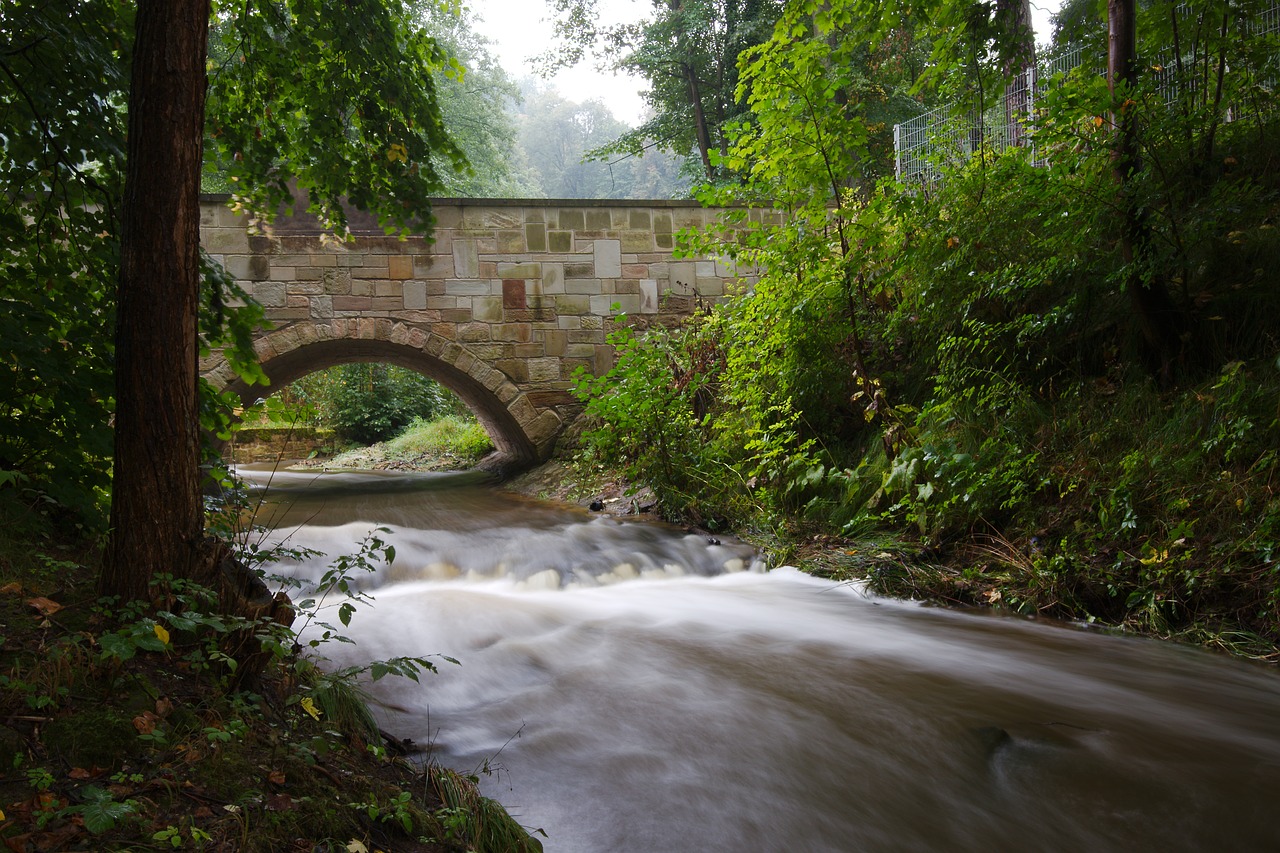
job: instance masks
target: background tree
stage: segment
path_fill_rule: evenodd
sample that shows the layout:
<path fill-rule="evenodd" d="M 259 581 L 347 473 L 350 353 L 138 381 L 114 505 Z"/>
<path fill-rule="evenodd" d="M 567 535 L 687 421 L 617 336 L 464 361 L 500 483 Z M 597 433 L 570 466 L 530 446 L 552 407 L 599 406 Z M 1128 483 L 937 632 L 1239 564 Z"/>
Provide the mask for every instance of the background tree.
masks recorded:
<path fill-rule="evenodd" d="M 6 366 L 0 373 L 0 514 L 6 524 L 38 522 L 47 513 L 62 516 L 87 533 L 104 528 L 111 450 L 112 375 L 111 340 L 101 331 L 114 323 L 114 292 L 119 260 L 118 225 L 125 142 L 123 105 L 128 76 L 130 4 L 109 2 L 69 3 L 17 0 L 0 6 L 0 179 L 0 359 Z"/>
<path fill-rule="evenodd" d="M 438 157 L 438 165 L 444 184 L 442 192 L 451 196 L 470 198 L 505 197 L 510 198 L 533 197 L 539 195 L 537 180 L 517 142 L 517 104 L 521 97 L 520 88 L 508 75 L 491 52 L 489 43 L 475 31 L 472 13 L 443 8 L 432 2 L 419 3 L 417 13 L 423 26 L 461 68 L 461 73 L 438 71 L 434 74 L 443 120 L 457 146 L 465 156 L 467 167 L 460 170 L 448 157 Z"/>
<path fill-rule="evenodd" d="M 290 400 L 307 406 L 313 411 L 319 424 L 332 429 L 342 438 L 363 444 L 371 444 L 393 438 L 415 419 L 430 420 L 449 415 L 461 415 L 468 412 L 466 406 L 454 395 L 432 380 L 411 370 L 381 363 L 352 363 L 319 371 L 293 383 L 286 390 Z"/>
<path fill-rule="evenodd" d="M 615 118 L 602 102 L 594 100 L 581 104 L 566 100 L 553 90 L 540 91 L 530 82 L 526 87 L 519 120 L 519 144 L 536 175 L 542 195 L 552 198 L 618 198 L 627 196 L 628 184 L 619 182 L 620 174 L 611 174 L 606 164 L 584 160 L 588 151 L 607 142 L 627 130 L 627 125 Z"/>
<path fill-rule="evenodd" d="M 620 153 L 642 154 L 651 143 L 684 158 L 694 152 L 700 176 L 709 180 L 719 175 L 712 154 L 726 152 L 725 128 L 746 113 L 745 106 L 738 98 L 738 56 L 746 49 L 767 39 L 784 5 L 780 0 L 652 0 L 653 16 L 642 22 L 608 26 L 600 26 L 596 0 L 549 0 L 560 44 L 545 56 L 545 65 L 551 69 L 575 64 L 589 53 L 598 56 L 603 65 L 639 75 L 650 83 L 644 97 L 653 110 L 652 117 L 598 151 L 605 156 Z"/>

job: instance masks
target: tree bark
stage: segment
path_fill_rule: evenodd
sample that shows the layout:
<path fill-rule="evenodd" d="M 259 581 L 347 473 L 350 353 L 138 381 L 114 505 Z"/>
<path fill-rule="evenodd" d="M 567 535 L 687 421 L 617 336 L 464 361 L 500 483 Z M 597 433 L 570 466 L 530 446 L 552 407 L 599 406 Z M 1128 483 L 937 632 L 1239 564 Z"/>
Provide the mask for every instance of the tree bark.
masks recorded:
<path fill-rule="evenodd" d="M 116 392 L 115 443 L 110 542 L 98 589 L 105 595 L 118 595 L 127 600 L 147 598 L 149 581 L 157 572 L 189 577 L 202 551 L 203 513 L 200 486 L 197 348 L 200 271 L 199 244 L 199 198 L 206 83 L 205 67 L 210 0 L 138 0 L 129 108 L 126 180 L 122 209 L 121 256 L 116 327 Z"/>
<path fill-rule="evenodd" d="M 1035 36 L 1031 14 L 1030 0 L 997 0 L 996 18 L 1000 31 L 1000 43 L 1001 69 L 1005 83 L 1004 97 L 1006 117 L 1007 140 L 1010 146 L 1022 146 L 1025 140 L 1024 122 L 1029 119 L 1032 96 L 1030 88 L 1033 83 L 1031 72 L 1036 60 Z"/>
<path fill-rule="evenodd" d="M 1134 180 L 1143 167 L 1139 146 L 1136 104 L 1130 98 L 1138 79 L 1136 36 L 1136 0 L 1108 0 L 1108 84 L 1112 99 L 1111 121 L 1114 134 L 1112 154 L 1113 177 L 1118 187 L 1118 199 L 1121 216 L 1120 242 L 1122 257 L 1127 269 L 1125 288 L 1142 336 L 1147 366 L 1165 385 L 1171 380 L 1173 364 L 1181 347 L 1179 333 L 1182 319 L 1165 286 L 1148 267 L 1151 237 L 1149 225 L 1135 197 Z"/>

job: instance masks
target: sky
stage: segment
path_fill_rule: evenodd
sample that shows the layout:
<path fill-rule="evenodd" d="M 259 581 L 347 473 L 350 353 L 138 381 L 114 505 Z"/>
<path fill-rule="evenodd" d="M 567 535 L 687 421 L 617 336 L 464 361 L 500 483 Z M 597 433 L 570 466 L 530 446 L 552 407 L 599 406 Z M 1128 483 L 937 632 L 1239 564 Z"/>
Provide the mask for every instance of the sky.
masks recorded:
<path fill-rule="evenodd" d="M 464 0 L 464 4 L 476 15 L 475 30 L 493 42 L 495 54 L 508 73 L 517 79 L 534 73 L 528 60 L 545 51 L 552 41 L 550 13 L 545 0 Z M 645 88 L 645 82 L 639 78 L 615 75 L 597 70 L 593 60 L 589 58 L 580 65 L 562 72 L 550 81 L 566 99 L 578 102 L 594 99 L 601 99 L 618 119 L 635 127 L 641 122 L 645 106 L 639 92 Z M 652 10 L 652 0 L 597 0 L 605 23 L 638 20 Z M 1050 17 L 1061 5 L 1061 0 L 1031 0 L 1033 19 L 1039 41 L 1047 41 L 1051 33 Z"/>
<path fill-rule="evenodd" d="M 544 52 L 552 44 L 552 26 L 546 0 L 464 0 L 464 5 L 478 17 L 474 29 L 494 43 L 494 53 L 508 73 L 517 79 L 534 73 L 527 60 Z M 600 98 L 617 118 L 635 127 L 640 123 L 645 106 L 639 92 L 647 86 L 641 78 L 619 76 L 596 70 L 594 60 L 589 58 L 577 66 L 562 72 L 550 81 L 566 99 L 577 102 Z M 598 0 L 606 24 L 641 19 L 652 7 L 652 0 Z"/>

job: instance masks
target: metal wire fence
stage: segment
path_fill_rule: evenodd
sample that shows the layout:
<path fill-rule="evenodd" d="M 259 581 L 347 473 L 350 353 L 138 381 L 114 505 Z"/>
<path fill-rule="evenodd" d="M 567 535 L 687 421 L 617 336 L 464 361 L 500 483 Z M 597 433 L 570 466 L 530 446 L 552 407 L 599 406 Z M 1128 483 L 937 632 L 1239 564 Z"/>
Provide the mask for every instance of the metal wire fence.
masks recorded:
<path fill-rule="evenodd" d="M 1094 73 L 1105 74 L 1105 57 L 1085 47 L 1074 47 L 1040 62 L 1010 82 L 986 109 L 952 103 L 927 112 L 894 126 L 895 172 L 900 180 L 931 184 L 937 181 L 945 168 L 962 163 L 979 152 L 998 152 L 1012 146 L 1030 146 L 1034 163 L 1046 165 L 1035 150 L 1034 137 L 1026 132 L 1040 101 L 1052 86 L 1062 84 L 1068 72 L 1087 64 Z M 1155 52 L 1155 61 L 1151 63 L 1157 88 L 1169 103 L 1187 94 L 1198 84 L 1193 75 L 1179 75 L 1179 67 L 1194 65 L 1195 56 L 1180 56 L 1169 45 Z M 1280 0 L 1276 0 L 1245 23 L 1243 30 L 1250 40 L 1280 34 Z M 1178 7 L 1180 16 L 1187 17 L 1193 13 L 1190 3 Z"/>

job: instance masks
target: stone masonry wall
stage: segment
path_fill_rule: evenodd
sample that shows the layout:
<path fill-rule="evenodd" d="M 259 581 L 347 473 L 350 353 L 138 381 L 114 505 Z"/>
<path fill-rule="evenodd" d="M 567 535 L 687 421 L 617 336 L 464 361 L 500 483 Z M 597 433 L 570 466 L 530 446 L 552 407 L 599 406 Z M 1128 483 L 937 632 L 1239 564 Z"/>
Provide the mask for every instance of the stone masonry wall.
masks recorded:
<path fill-rule="evenodd" d="M 257 236 L 220 198 L 209 197 L 202 208 L 202 244 L 264 308 L 274 328 L 256 343 L 266 373 L 287 383 L 297 376 L 303 349 L 320 342 L 375 341 L 421 353 L 428 373 L 453 386 L 485 420 L 512 418 L 540 455 L 545 455 L 574 403 L 567 391 L 573 371 L 581 366 L 596 375 L 612 366 L 613 352 L 606 340 L 619 308 L 632 324 L 677 324 L 700 304 L 717 302 L 737 278 L 733 269 L 712 259 L 674 259 L 676 231 L 714 221 L 716 214 L 693 203 L 505 200 L 443 200 L 436 203 L 434 239 L 387 237 L 370 221 L 352 218 L 354 241 L 342 242 L 327 236 L 307 217 L 281 219 Z M 201 368 L 220 387 L 232 386 L 235 376 L 216 353 Z M 342 346 L 329 346 L 303 373 L 344 361 Z M 292 352 L 290 376 L 275 376 L 271 363 Z M 487 423 L 493 429 L 510 429 L 510 424 Z"/>

